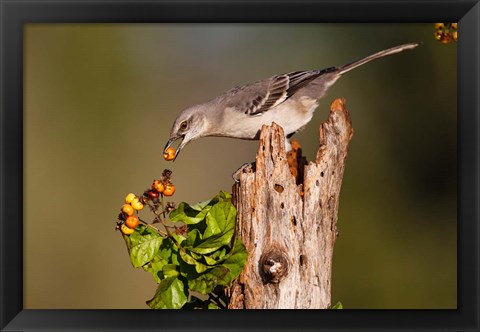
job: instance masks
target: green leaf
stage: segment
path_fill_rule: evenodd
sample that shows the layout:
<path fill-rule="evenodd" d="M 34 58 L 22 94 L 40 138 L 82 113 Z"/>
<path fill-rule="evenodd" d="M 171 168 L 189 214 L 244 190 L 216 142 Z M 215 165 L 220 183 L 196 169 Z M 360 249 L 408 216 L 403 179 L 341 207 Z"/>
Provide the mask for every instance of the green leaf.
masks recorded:
<path fill-rule="evenodd" d="M 211 206 L 217 202 L 217 201 L 214 196 L 214 198 L 213 198 L 209 200 L 192 205 L 190 207 L 195 210 L 200 211 L 207 207 Z"/>
<path fill-rule="evenodd" d="M 162 271 L 164 276 L 168 278 L 169 277 L 176 277 L 180 274 L 179 273 L 177 269 L 177 265 L 173 264 L 167 264 L 163 266 Z"/>
<path fill-rule="evenodd" d="M 219 195 L 222 199 L 227 200 L 231 200 L 232 196 L 231 194 L 223 191 L 222 192 L 221 190 Z"/>
<path fill-rule="evenodd" d="M 207 309 L 220 309 L 220 307 L 214 303 L 210 302 L 211 303 L 208 303 Z"/>
<path fill-rule="evenodd" d="M 226 247 L 223 248 L 214 252 L 210 255 L 211 258 L 216 260 L 218 261 L 224 258 L 227 252 L 227 251 Z"/>
<path fill-rule="evenodd" d="M 248 255 L 247 251 L 245 247 L 238 237 L 235 241 L 234 246 L 230 253 L 227 256 L 226 260 L 221 264 L 229 269 L 233 280 L 240 274 L 244 267 Z"/>
<path fill-rule="evenodd" d="M 177 244 L 181 245 L 186 239 L 186 237 L 182 234 L 180 234 L 173 232 L 172 231 L 171 236 L 177 243 Z"/>
<path fill-rule="evenodd" d="M 147 226 L 141 225 L 140 226 L 136 228 L 134 232 L 130 235 L 129 236 L 125 235 L 124 234 L 124 239 L 126 243 L 129 253 L 131 249 L 131 248 L 140 243 L 143 239 L 142 232 L 144 232 L 146 227 Z"/>
<path fill-rule="evenodd" d="M 201 261 L 204 256 L 200 254 L 198 254 L 190 251 L 188 252 L 195 260 L 200 261 Z"/>
<path fill-rule="evenodd" d="M 220 235 L 210 237 L 196 246 L 188 249 L 193 252 L 204 255 L 205 254 L 209 254 L 217 250 L 230 242 L 231 236 L 231 234 L 218 234 Z"/>
<path fill-rule="evenodd" d="M 213 268 L 202 274 L 199 277 L 192 280 L 188 280 L 188 286 L 189 290 L 199 292 L 203 294 L 207 294 L 213 291 L 214 288 L 218 285 L 229 285 L 233 279 L 229 269 L 223 266 L 220 266 Z"/>
<path fill-rule="evenodd" d="M 200 237 L 199 234 L 194 234 L 190 235 L 193 231 L 189 232 L 190 241 L 187 238 L 189 250 L 198 254 L 210 254 L 224 246 L 230 244 L 234 233 L 236 217 L 236 209 L 231 202 L 224 201 L 216 204 L 211 208 L 206 217 L 207 227 L 203 235 L 203 241 L 199 241 Z"/>
<path fill-rule="evenodd" d="M 175 263 L 175 258 L 179 255 L 175 252 L 179 251 L 171 240 L 167 238 L 168 239 L 163 239 L 156 254 L 151 261 L 143 266 L 144 270 L 151 273 L 157 283 L 160 283 L 161 279 L 165 278 L 162 270 L 164 265 L 168 264 L 170 262 L 178 265 L 178 259 Z"/>
<path fill-rule="evenodd" d="M 136 269 L 151 261 L 158 251 L 163 239 L 162 237 L 153 237 L 150 235 L 146 235 L 141 238 L 136 245 L 131 248 L 130 252 L 130 256 L 132 264 Z"/>
<path fill-rule="evenodd" d="M 203 209 L 205 207 L 209 205 L 212 206 L 215 204 L 219 202 L 226 201 L 231 201 L 231 196 L 228 192 L 220 191 L 218 195 L 217 195 L 211 199 L 191 206 L 192 208 L 197 210 L 199 211 Z"/>
<path fill-rule="evenodd" d="M 333 307 L 330 308 L 332 309 L 343 309 L 343 306 L 341 302 L 337 302 Z"/>
<path fill-rule="evenodd" d="M 178 208 L 172 211 L 169 215 L 170 221 L 174 222 L 178 222 L 180 221 L 186 224 L 196 224 L 204 220 L 206 215 L 211 207 L 210 205 L 206 205 L 199 210 L 193 207 L 186 203 L 183 202 L 179 204 Z"/>
<path fill-rule="evenodd" d="M 227 201 L 223 201 L 225 202 L 220 202 L 214 205 L 206 215 L 206 219 L 207 227 L 203 235 L 203 238 L 206 239 L 212 236 L 222 234 L 231 234 L 232 236 L 235 228 L 236 214 L 236 210 L 232 203 Z M 227 244 L 231 241 L 229 241 L 224 244 Z"/>
<path fill-rule="evenodd" d="M 180 265 L 179 254 L 178 250 L 173 252 L 172 251 L 172 255 L 170 260 L 171 262 L 172 263 L 176 265 Z"/>
<path fill-rule="evenodd" d="M 206 219 L 207 227 L 203 236 L 197 228 L 189 231 L 187 238 L 183 247 L 188 249 L 192 252 L 199 254 L 209 254 L 226 245 L 229 245 L 233 236 L 235 227 L 236 213 L 235 207 L 229 202 L 221 202 L 214 205 L 207 214 Z"/>
<path fill-rule="evenodd" d="M 210 255 L 203 255 L 203 257 L 206 263 L 211 266 L 213 265 L 217 265 L 218 264 L 225 259 L 225 256 L 226 250 L 224 247 L 223 249 L 215 251 Z"/>
<path fill-rule="evenodd" d="M 171 240 L 167 238 L 168 239 L 164 239 L 159 247 L 157 254 L 160 257 L 164 260 L 168 262 L 171 258 L 173 253 L 174 252 L 178 251 L 177 247 L 175 246 Z"/>
<path fill-rule="evenodd" d="M 161 281 L 154 296 L 151 300 L 147 301 L 148 306 L 153 309 L 178 309 L 182 308 L 187 301 L 187 296 L 186 291 L 184 285 L 182 281 L 175 277 L 168 277 Z"/>
<path fill-rule="evenodd" d="M 184 202 L 180 203 L 178 207 L 169 214 L 169 219 L 173 222 L 181 221 L 187 224 L 196 224 L 205 219 L 206 215 L 212 206 L 219 202 L 227 201 L 231 201 L 231 195 L 225 192 L 221 191 L 220 193 L 211 199 L 203 202 L 198 203 L 194 205 L 190 205 Z"/>
<path fill-rule="evenodd" d="M 167 261 L 163 259 L 157 254 L 149 263 L 143 266 L 144 270 L 151 273 L 153 277 L 157 283 L 160 283 L 161 279 L 163 279 L 163 274 L 162 270 L 163 266 L 167 264 Z"/>
<path fill-rule="evenodd" d="M 179 271 L 182 276 L 186 279 L 194 279 L 196 278 L 201 274 L 196 271 L 195 265 L 191 265 L 185 262 L 183 259 L 179 258 Z"/>
<path fill-rule="evenodd" d="M 211 266 L 216 265 L 218 264 L 218 260 L 217 262 L 216 260 L 205 255 L 206 256 L 203 256 L 205 260 L 206 263 Z"/>
<path fill-rule="evenodd" d="M 199 243 L 200 243 L 202 239 L 202 236 L 199 231 L 200 230 L 194 229 L 190 231 L 189 230 L 184 246 L 182 247 L 186 248 L 190 248 L 194 247 Z"/>
<path fill-rule="evenodd" d="M 180 251 L 180 255 L 181 257 L 185 262 L 186 263 L 190 265 L 194 265 L 197 273 L 201 273 L 205 271 L 210 268 L 210 267 L 198 261 L 185 251 L 181 250 L 183 251 Z"/>
<path fill-rule="evenodd" d="M 224 201 L 231 201 L 232 195 L 224 191 L 220 191 L 218 195 L 214 198 L 218 199 L 219 202 Z"/>
<path fill-rule="evenodd" d="M 197 291 L 204 294 L 210 293 L 217 285 L 228 286 L 242 271 L 247 259 L 247 251 L 241 240 L 237 238 L 232 249 L 228 254 L 224 256 L 224 262 L 220 265 L 208 270 L 196 278 L 188 281 L 188 286 L 190 290 Z M 203 257 L 207 259 L 208 255 Z"/>

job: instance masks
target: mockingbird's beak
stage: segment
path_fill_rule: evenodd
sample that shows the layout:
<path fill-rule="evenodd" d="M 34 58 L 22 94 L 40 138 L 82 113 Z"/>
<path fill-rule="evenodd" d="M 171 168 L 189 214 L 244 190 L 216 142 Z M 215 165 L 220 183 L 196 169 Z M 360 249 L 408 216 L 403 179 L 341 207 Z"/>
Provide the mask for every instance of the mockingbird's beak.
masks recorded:
<path fill-rule="evenodd" d="M 176 141 L 180 139 L 181 139 L 181 143 L 176 150 L 174 159 L 171 161 L 175 161 L 175 160 L 178 156 L 181 150 L 182 150 L 186 143 L 184 140 L 185 136 L 183 135 L 181 136 L 175 137 L 171 137 L 167 142 L 164 148 L 163 152 L 165 153 L 168 148 Z"/>

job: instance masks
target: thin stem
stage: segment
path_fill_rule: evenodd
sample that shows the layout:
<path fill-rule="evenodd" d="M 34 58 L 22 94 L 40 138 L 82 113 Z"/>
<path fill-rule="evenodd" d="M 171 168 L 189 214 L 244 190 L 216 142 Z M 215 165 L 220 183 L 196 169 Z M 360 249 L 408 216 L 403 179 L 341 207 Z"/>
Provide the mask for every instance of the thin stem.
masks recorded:
<path fill-rule="evenodd" d="M 153 226 L 140 218 L 139 217 L 139 221 L 146 226 L 156 231 L 160 234 L 166 237 L 169 236 L 168 231 L 167 233 Z"/>
<path fill-rule="evenodd" d="M 160 214 L 156 210 L 150 203 L 151 202 L 147 201 L 147 204 L 151 209 L 159 220 L 161 221 L 165 228 L 165 230 L 168 236 L 171 237 L 171 234 L 168 228 L 169 227 L 165 219 L 165 213 L 162 214 L 164 215 L 163 220 Z M 163 210 L 165 210 L 163 198 L 163 195 L 160 196 L 162 196 L 161 201 L 161 205 Z"/>
<path fill-rule="evenodd" d="M 226 309 L 225 305 L 221 302 L 219 298 L 214 296 L 212 293 L 207 294 L 209 295 L 209 299 L 216 303 L 221 309 Z"/>
<path fill-rule="evenodd" d="M 161 197 L 161 204 L 163 211 L 161 212 L 163 216 L 164 220 L 166 218 L 166 214 L 164 202 L 164 197 L 163 193 L 160 193 Z"/>

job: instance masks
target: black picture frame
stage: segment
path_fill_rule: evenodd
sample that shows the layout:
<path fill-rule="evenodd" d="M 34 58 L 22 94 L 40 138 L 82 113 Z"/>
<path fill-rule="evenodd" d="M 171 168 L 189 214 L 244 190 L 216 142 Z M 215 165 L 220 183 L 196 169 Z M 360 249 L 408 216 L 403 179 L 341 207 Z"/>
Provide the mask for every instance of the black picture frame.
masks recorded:
<path fill-rule="evenodd" d="M 327 1 L 205 1 L 103 1 L 74 0 L 52 1 L 38 0 L 34 1 L 0 0 L 1 22 L 1 80 L 0 193 L 0 246 L 1 282 L 0 326 L 2 331 L 59 330 L 159 330 L 163 331 L 198 330 L 363 330 L 418 330 L 479 331 L 478 311 L 479 271 L 479 215 L 478 211 L 479 193 L 479 123 L 480 5 L 478 0 L 418 1 L 355 1 L 351 0 Z M 113 23 L 200 22 L 351 22 L 438 22 L 459 22 L 458 60 L 458 306 L 456 310 L 257 310 L 223 311 L 86 310 L 23 310 L 23 304 L 23 129 L 23 25 L 27 23 L 53 22 Z"/>

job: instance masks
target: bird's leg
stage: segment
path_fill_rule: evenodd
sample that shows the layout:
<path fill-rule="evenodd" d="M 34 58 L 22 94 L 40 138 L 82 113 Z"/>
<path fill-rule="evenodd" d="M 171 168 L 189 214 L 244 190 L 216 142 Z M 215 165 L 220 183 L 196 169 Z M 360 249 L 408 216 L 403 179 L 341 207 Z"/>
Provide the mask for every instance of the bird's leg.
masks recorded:
<path fill-rule="evenodd" d="M 251 163 L 246 163 L 244 164 L 232 174 L 232 177 L 237 184 L 240 180 L 240 175 L 243 173 L 255 172 L 256 163 L 254 162 L 249 162 Z"/>

